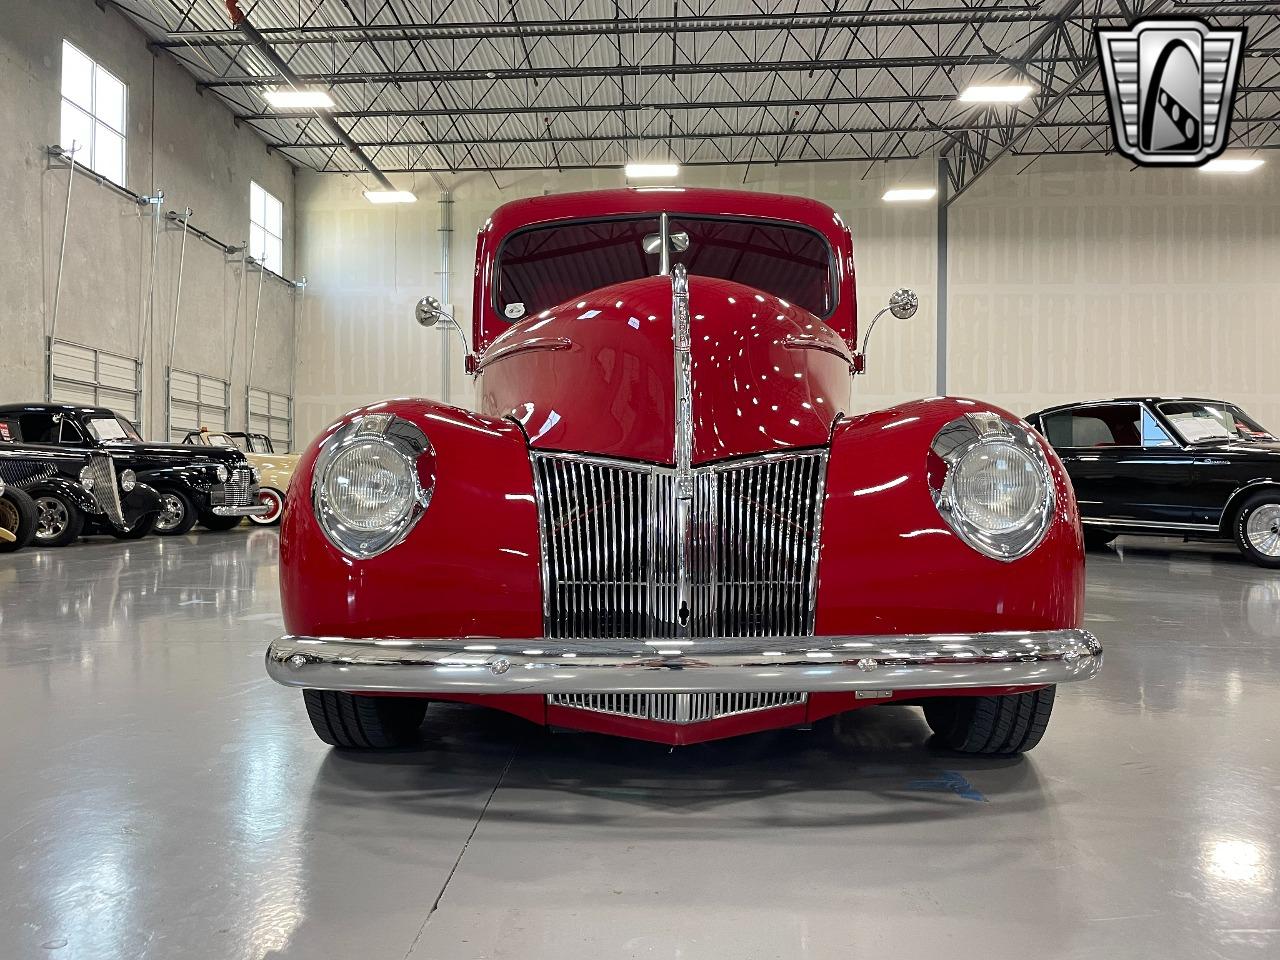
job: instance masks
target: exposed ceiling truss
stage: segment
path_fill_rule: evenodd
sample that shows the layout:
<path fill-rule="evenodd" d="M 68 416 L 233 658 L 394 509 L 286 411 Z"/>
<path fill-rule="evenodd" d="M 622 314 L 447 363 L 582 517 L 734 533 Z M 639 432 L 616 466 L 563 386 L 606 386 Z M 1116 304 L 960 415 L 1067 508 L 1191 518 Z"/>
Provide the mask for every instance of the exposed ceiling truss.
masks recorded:
<path fill-rule="evenodd" d="M 1152 14 L 1212 17 L 1216 25 L 1246 25 L 1249 34 L 1232 130 L 1233 148 L 1268 149 L 1280 146 L 1280 2 L 1152 0 L 924 0 L 241 0 L 241 7 L 273 50 L 268 57 L 231 24 L 223 0 L 100 0 L 122 9 L 270 144 L 302 166 L 365 176 L 359 153 L 384 173 L 564 169 L 618 166 L 629 160 L 674 160 L 685 165 L 920 160 L 905 176 L 928 180 L 936 157 L 948 157 L 953 198 L 1002 157 L 1109 152 L 1111 140 L 1092 31 Z M 305 85 L 328 89 L 336 102 L 336 131 L 307 111 L 281 112 L 265 104 L 263 89 L 283 83 L 279 61 Z M 1028 80 L 1037 93 L 1017 106 L 973 106 L 957 102 L 956 94 L 970 83 Z"/>

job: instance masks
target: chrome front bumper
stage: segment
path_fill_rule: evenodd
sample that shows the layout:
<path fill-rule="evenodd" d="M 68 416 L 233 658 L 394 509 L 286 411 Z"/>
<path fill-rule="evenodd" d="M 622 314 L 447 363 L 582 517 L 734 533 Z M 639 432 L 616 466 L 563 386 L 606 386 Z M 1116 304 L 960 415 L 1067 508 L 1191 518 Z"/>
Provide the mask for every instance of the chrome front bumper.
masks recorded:
<path fill-rule="evenodd" d="M 275 681 L 289 686 L 357 692 L 362 691 L 518 694 L 762 691 L 782 692 L 932 690 L 1052 684 L 1092 678 L 1102 666 L 1102 648 L 1096 637 L 1081 628 L 1046 631 L 940 635 L 900 635 L 773 638 L 718 638 L 662 641 L 447 638 L 423 639 L 351 639 L 286 635 L 271 643 L 266 656 L 267 671 Z"/>
<path fill-rule="evenodd" d="M 271 505 L 255 503 L 247 506 L 213 506 L 210 511 L 217 516 L 236 516 L 243 517 L 267 515 L 272 509 Z"/>

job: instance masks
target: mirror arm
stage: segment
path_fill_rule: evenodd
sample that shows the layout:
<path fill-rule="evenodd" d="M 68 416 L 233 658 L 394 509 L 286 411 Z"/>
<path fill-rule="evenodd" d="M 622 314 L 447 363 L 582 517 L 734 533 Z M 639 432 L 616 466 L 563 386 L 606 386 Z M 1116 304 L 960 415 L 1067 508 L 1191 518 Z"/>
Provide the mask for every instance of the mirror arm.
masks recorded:
<path fill-rule="evenodd" d="M 855 374 L 865 373 L 867 352 L 870 338 L 877 322 L 885 313 L 889 312 L 890 307 L 884 307 L 874 315 L 868 326 L 864 335 L 860 351 L 855 356 L 854 370 Z"/>

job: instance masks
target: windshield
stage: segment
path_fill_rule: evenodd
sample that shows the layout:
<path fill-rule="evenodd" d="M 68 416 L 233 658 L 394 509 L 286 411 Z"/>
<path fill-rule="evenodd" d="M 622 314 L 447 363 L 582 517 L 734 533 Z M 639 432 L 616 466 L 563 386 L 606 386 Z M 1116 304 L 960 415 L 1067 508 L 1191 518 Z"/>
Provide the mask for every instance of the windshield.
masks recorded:
<path fill-rule="evenodd" d="M 661 261 L 660 220 L 656 215 L 636 218 L 562 223 L 520 231 L 507 238 L 501 247 L 495 278 L 495 307 L 511 323 L 605 286 L 659 274 Z M 836 303 L 830 249 L 817 232 L 794 224 L 726 218 L 693 217 L 674 214 L 669 217 L 668 230 L 671 263 L 684 263 L 691 274 L 734 281 L 772 294 L 824 318 L 830 315 Z"/>
<path fill-rule="evenodd" d="M 1233 404 L 1196 401 L 1172 401 L 1159 404 L 1158 408 L 1163 415 L 1167 417 L 1188 444 L 1219 440 L 1275 440 L 1273 435 Z"/>
<path fill-rule="evenodd" d="M 204 435 L 208 444 L 239 449 L 238 446 L 232 438 L 224 434 L 208 432 Z"/>
<path fill-rule="evenodd" d="M 270 440 L 265 435 L 257 434 L 252 434 L 247 436 L 248 444 L 248 451 L 257 454 L 272 454 L 274 451 Z"/>
<path fill-rule="evenodd" d="M 93 438 L 100 442 L 124 441 L 129 442 L 143 442 L 141 438 L 130 424 L 118 417 L 94 417 L 86 419 L 86 427 Z"/>

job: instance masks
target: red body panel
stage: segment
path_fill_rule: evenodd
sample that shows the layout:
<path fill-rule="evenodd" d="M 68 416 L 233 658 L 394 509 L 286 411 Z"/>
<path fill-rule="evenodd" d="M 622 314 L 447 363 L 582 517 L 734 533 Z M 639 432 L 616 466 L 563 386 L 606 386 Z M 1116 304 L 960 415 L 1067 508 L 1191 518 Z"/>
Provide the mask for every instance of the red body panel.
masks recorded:
<path fill-rule="evenodd" d="M 541 634 L 540 544 L 532 472 L 523 435 L 515 425 L 428 401 L 408 399 L 384 402 L 350 412 L 312 443 L 303 454 L 288 493 L 281 535 L 281 591 L 286 628 L 293 633 L 352 637 L 474 636 L 527 637 Z M 421 426 L 435 448 L 436 481 L 431 505 L 403 544 L 371 560 L 357 561 L 341 553 L 327 540 L 314 517 L 311 501 L 312 472 L 320 448 L 338 427 L 368 412 L 392 412 Z"/>
<path fill-rule="evenodd" d="M 509 416 L 521 422 L 534 448 L 577 452 L 670 464 L 674 457 L 674 377 L 671 279 L 654 277 L 607 287 L 518 323 L 494 342 L 480 374 L 480 410 L 491 417 Z M 838 333 L 806 311 L 737 283 L 694 276 L 689 279 L 693 340 L 694 464 L 790 447 L 822 446 L 829 441 L 832 423 L 849 403 L 850 356 Z"/>
<path fill-rule="evenodd" d="M 816 634 L 930 633 L 1071 628 L 1081 624 L 1084 587 L 1083 547 L 1074 495 L 1061 462 L 1048 445 L 1040 441 L 1053 473 L 1057 496 L 1057 515 L 1041 545 L 1024 558 L 1006 563 L 976 552 L 951 531 L 934 506 L 927 480 L 927 453 L 932 439 L 944 424 L 966 413 L 990 409 L 1013 421 L 1019 418 L 997 407 L 964 399 L 937 398 L 909 403 L 841 423 L 835 431 L 829 464 L 818 573 Z"/>

